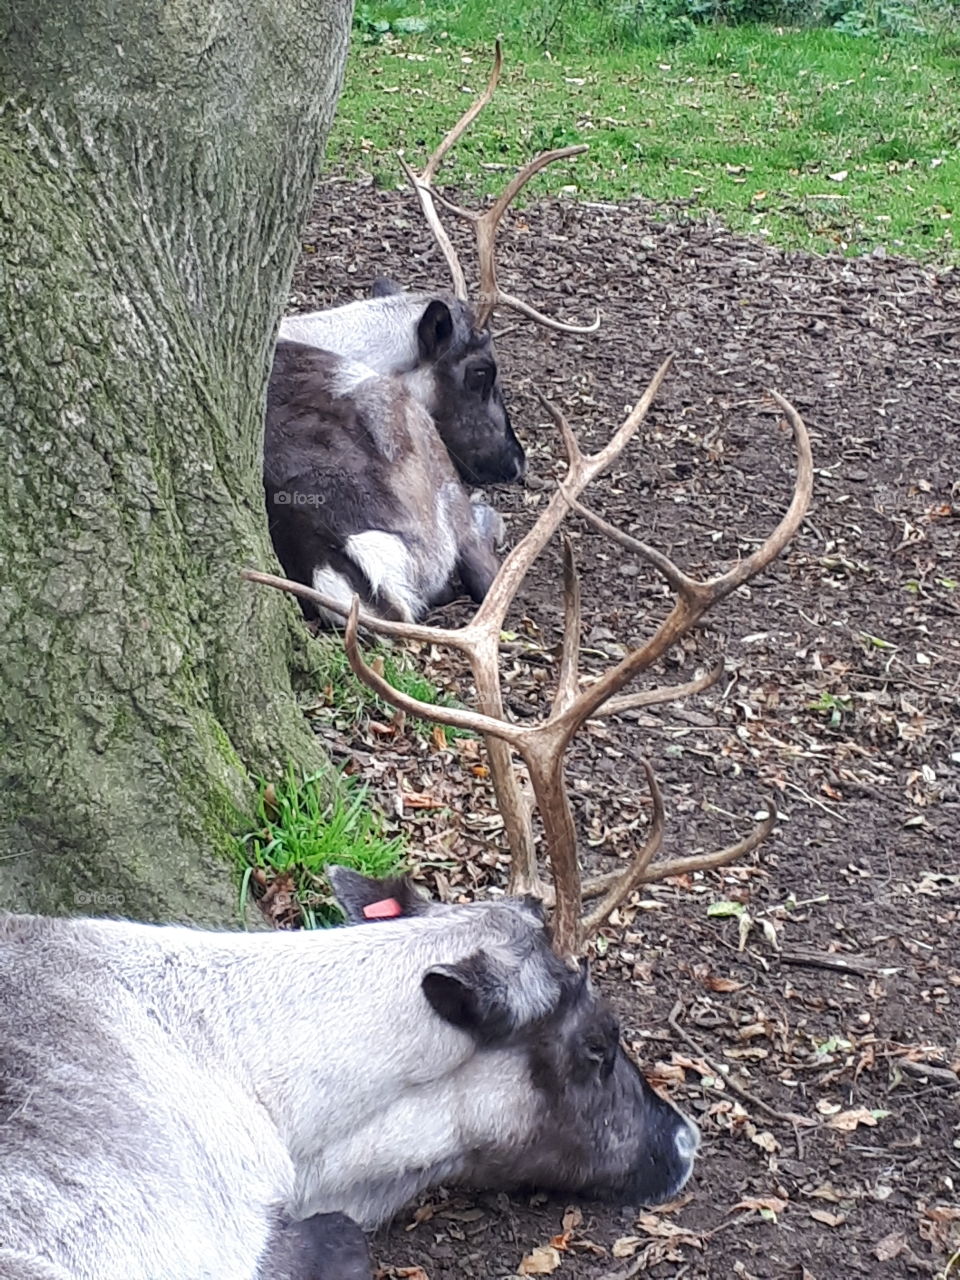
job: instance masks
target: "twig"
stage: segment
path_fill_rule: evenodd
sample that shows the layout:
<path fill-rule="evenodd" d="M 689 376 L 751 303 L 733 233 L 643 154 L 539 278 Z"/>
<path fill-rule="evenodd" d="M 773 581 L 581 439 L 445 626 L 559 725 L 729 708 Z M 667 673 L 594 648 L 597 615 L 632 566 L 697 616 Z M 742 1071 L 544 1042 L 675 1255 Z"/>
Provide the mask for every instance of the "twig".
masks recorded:
<path fill-rule="evenodd" d="M 668 1026 L 697 1056 L 705 1061 L 717 1078 L 723 1080 L 731 1091 L 750 1105 L 763 1113 L 769 1118 L 791 1126 L 796 1131 L 799 1126 L 810 1127 L 816 1125 L 815 1121 L 797 1114 L 779 1111 L 738 1084 L 726 1073 L 722 1071 L 706 1052 L 701 1044 L 688 1034 L 677 1021 L 677 1016 L 682 1010 L 682 1003 L 678 1000 L 667 1020 Z"/>
<path fill-rule="evenodd" d="M 615 1272 L 606 1272 L 597 1280 L 631 1280 L 647 1267 L 646 1250 L 643 1250 L 627 1267 Z"/>
<path fill-rule="evenodd" d="M 927 1081 L 932 1085 L 950 1090 L 960 1089 L 960 1077 L 953 1069 L 946 1067 L 938 1067 L 928 1063 L 906 1059 L 895 1059 L 895 1065 L 905 1074 Z"/>
<path fill-rule="evenodd" d="M 832 809 L 822 801 L 811 795 L 798 785 L 790 781 L 786 781 L 784 784 L 786 788 L 795 792 L 808 802 L 820 808 L 832 818 L 847 824 L 850 824 L 853 820 L 849 817 Z"/>
<path fill-rule="evenodd" d="M 862 959 L 849 958 L 832 953 L 780 952 L 780 960 L 784 963 L 805 967 L 820 968 L 860 974 L 873 977 L 879 973 L 893 974 L 899 972 L 901 966 L 883 966 L 879 962 Z"/>

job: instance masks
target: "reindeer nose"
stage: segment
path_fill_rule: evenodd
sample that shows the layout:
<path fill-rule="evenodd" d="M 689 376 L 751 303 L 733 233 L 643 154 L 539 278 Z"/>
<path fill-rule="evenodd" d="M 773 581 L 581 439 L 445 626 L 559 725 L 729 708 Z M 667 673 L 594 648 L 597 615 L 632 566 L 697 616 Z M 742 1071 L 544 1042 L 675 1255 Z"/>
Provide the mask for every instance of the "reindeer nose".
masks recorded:
<path fill-rule="evenodd" d="M 684 1118 L 684 1121 L 675 1134 L 675 1146 L 680 1160 L 686 1164 L 692 1164 L 700 1145 L 700 1132 L 696 1125 Z"/>

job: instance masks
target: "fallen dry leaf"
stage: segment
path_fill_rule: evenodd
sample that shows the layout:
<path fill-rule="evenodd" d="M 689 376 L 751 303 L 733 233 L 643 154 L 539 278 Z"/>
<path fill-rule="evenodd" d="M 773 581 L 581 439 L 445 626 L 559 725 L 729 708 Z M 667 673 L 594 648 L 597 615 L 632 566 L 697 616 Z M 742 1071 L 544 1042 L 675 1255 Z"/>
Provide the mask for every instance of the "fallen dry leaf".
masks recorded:
<path fill-rule="evenodd" d="M 696 1238 L 694 1233 L 683 1227 L 660 1217 L 655 1213 L 640 1214 L 636 1224 L 649 1236 L 669 1239 L 681 1237 Z"/>
<path fill-rule="evenodd" d="M 768 1028 L 765 1023 L 759 1022 L 739 1027 L 737 1033 L 738 1039 L 743 1040 L 747 1040 L 768 1035 Z"/>
<path fill-rule="evenodd" d="M 810 1197 L 826 1200 L 833 1203 L 839 1203 L 844 1199 L 850 1199 L 853 1193 L 841 1192 L 834 1188 L 832 1184 L 828 1182 L 819 1185 L 814 1189 L 807 1193 Z"/>
<path fill-rule="evenodd" d="M 408 792 L 402 792 L 402 802 L 405 808 L 416 809 L 438 809 L 444 807 L 444 802 L 426 793 Z"/>
<path fill-rule="evenodd" d="M 879 1120 L 887 1112 L 876 1112 L 866 1108 L 859 1108 L 854 1110 L 844 1111 L 830 1117 L 827 1121 L 828 1127 L 847 1132 L 853 1131 L 860 1125 L 875 1127 Z"/>
<path fill-rule="evenodd" d="M 545 1246 L 536 1248 L 522 1259 L 518 1268 L 518 1275 L 545 1275 L 551 1273 L 561 1266 L 561 1256 L 558 1250 L 552 1246 Z"/>
<path fill-rule="evenodd" d="M 745 983 L 711 974 L 703 979 L 703 985 L 713 992 L 720 993 L 731 993 L 744 989 Z"/>
<path fill-rule="evenodd" d="M 954 1250 L 957 1246 L 957 1230 L 954 1224 L 960 1222 L 960 1207 L 949 1205 L 926 1206 L 920 1203 L 921 1217 L 918 1223 L 920 1237 L 941 1251 Z"/>
<path fill-rule="evenodd" d="M 645 1074 L 648 1082 L 655 1086 L 666 1087 L 683 1084 L 685 1080 L 685 1074 L 682 1066 L 675 1063 L 665 1063 L 658 1060 Z"/>
<path fill-rule="evenodd" d="M 935 1206 L 931 1208 L 925 1208 L 923 1212 L 924 1217 L 932 1221 L 941 1222 L 960 1221 L 960 1207 L 950 1205 L 948 1206 Z"/>
<path fill-rule="evenodd" d="M 369 720 L 366 727 L 369 732 L 382 737 L 395 736 L 398 731 L 398 727 L 396 723 L 384 724 L 377 721 Z"/>
<path fill-rule="evenodd" d="M 413 1214 L 411 1222 L 407 1224 L 405 1230 L 409 1232 L 413 1230 L 422 1223 L 431 1219 L 437 1211 L 438 1206 L 436 1204 L 428 1203 L 417 1208 Z"/>
<path fill-rule="evenodd" d="M 685 1069 L 691 1069 L 701 1076 L 714 1076 L 715 1072 L 710 1067 L 703 1059 L 693 1059 L 678 1053 L 672 1054 L 672 1062 L 676 1065 Z"/>
<path fill-rule="evenodd" d="M 898 1232 L 892 1232 L 880 1240 L 875 1247 L 874 1252 L 878 1260 L 882 1262 L 889 1261 L 895 1258 L 906 1248 L 907 1244 L 905 1234 Z"/>
<path fill-rule="evenodd" d="M 735 1204 L 730 1212 L 741 1210 L 750 1210 L 760 1212 L 766 1211 L 775 1215 L 782 1213 L 789 1202 L 783 1198 L 772 1197 L 748 1197 Z"/>
<path fill-rule="evenodd" d="M 768 1131 L 756 1131 L 753 1125 L 746 1126 L 747 1135 L 753 1143 L 768 1154 L 774 1154 L 780 1150 L 780 1144 L 772 1133 Z"/>
<path fill-rule="evenodd" d="M 642 1238 L 637 1236 L 625 1236 L 617 1239 L 614 1243 L 611 1249 L 612 1256 L 618 1259 L 621 1259 L 633 1256 L 640 1245 L 644 1242 Z"/>
<path fill-rule="evenodd" d="M 819 1222 L 830 1227 L 837 1227 L 843 1224 L 846 1220 L 846 1215 L 842 1214 L 833 1214 L 826 1210 L 813 1209 L 808 1211 L 810 1217 Z"/>
<path fill-rule="evenodd" d="M 583 1223 L 583 1215 L 581 1210 L 575 1206 L 571 1206 L 566 1209 L 563 1215 L 562 1222 L 562 1228 L 565 1233 L 570 1234 L 577 1230 Z"/>

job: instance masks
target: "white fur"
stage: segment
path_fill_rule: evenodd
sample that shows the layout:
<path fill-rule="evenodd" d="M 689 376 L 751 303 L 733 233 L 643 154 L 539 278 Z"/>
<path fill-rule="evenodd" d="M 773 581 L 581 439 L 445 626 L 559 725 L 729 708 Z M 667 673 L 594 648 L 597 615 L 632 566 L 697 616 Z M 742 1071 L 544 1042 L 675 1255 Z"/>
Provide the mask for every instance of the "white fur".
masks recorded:
<path fill-rule="evenodd" d="M 367 578 L 373 593 L 379 594 L 398 611 L 402 620 L 411 622 L 421 614 L 423 597 L 417 590 L 417 567 L 405 542 L 401 537 L 379 530 L 369 530 L 347 538 L 344 547 L 346 553 L 357 565 Z"/>
<path fill-rule="evenodd" d="M 435 377 L 431 367 L 420 367 L 412 371 L 399 376 L 401 381 L 416 401 L 426 409 L 428 413 L 433 414 L 436 407 L 436 386 Z"/>
<path fill-rule="evenodd" d="M 346 616 L 351 606 L 354 593 L 354 589 L 346 578 L 328 565 L 314 567 L 312 585 L 314 590 L 328 597 L 333 601 L 344 605 L 345 614 L 336 613 L 317 605 L 318 611 L 325 621 L 337 627 L 342 627 Z"/>
<path fill-rule="evenodd" d="M 353 395 L 359 387 L 373 380 L 378 379 L 380 375 L 369 365 L 355 360 L 344 360 L 337 363 L 335 370 L 330 380 L 330 393 L 335 397 L 345 397 Z"/>
<path fill-rule="evenodd" d="M 321 348 L 367 365 L 380 374 L 398 374 L 414 368 L 419 362 L 416 326 L 429 301 L 428 297 L 407 293 L 365 299 L 322 311 L 283 317 L 277 337 Z"/>

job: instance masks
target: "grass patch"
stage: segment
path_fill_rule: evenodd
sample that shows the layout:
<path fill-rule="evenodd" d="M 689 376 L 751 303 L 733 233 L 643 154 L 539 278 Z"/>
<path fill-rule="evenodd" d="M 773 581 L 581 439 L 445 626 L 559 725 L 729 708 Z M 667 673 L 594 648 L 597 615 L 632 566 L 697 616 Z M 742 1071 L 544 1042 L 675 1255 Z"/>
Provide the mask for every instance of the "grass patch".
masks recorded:
<path fill-rule="evenodd" d="M 340 637 L 333 635 L 318 635 L 313 649 L 318 658 L 318 677 L 325 705 L 333 722 L 340 728 L 352 727 L 371 717 L 388 720 L 396 714 L 395 710 L 358 679 L 351 669 Z M 378 665 L 384 678 L 396 689 L 421 701 L 446 706 L 459 705 L 414 667 L 411 659 L 401 651 L 377 644 L 367 654 L 367 662 Z M 408 717 L 407 724 L 410 731 L 422 737 L 428 737 L 435 727 L 414 717 Z M 469 732 L 445 726 L 443 731 L 447 740 L 470 736 Z"/>
<path fill-rule="evenodd" d="M 331 863 L 346 866 L 376 878 L 399 873 L 404 865 L 405 842 L 402 836 L 387 837 L 383 832 L 383 817 L 368 805 L 367 789 L 348 776 L 332 770 L 319 775 L 299 776 L 291 766 L 280 782 L 261 781 L 255 817 L 250 830 L 239 839 L 237 853 L 241 882 L 240 894 L 241 910 L 251 894 L 277 923 L 314 928 L 339 923 L 343 917 L 333 898 L 325 870 Z"/>
<path fill-rule="evenodd" d="M 384 185 L 403 185 L 396 153 L 401 147 L 415 164 L 432 149 L 485 81 L 495 34 L 504 27 L 506 64 L 497 95 L 444 165 L 442 179 L 477 197 L 502 187 L 504 173 L 543 149 L 586 141 L 590 153 L 535 178 L 523 196 L 529 200 L 560 192 L 606 202 L 642 196 L 664 206 L 681 202 L 693 214 L 718 213 L 732 229 L 757 233 L 784 247 L 861 254 L 878 248 L 947 263 L 960 262 L 953 226 L 960 171 L 960 43 L 951 24 L 938 37 L 853 35 L 832 28 L 782 29 L 765 26 L 690 25 L 679 42 L 657 21 L 640 25 L 630 47 L 611 43 L 603 25 L 609 7 L 568 0 L 578 14 L 596 10 L 593 22 L 567 22 L 555 44 L 537 37 L 538 12 L 532 0 L 504 10 L 469 0 L 454 16 L 412 0 L 388 21 L 425 22 L 431 30 L 355 40 L 328 153 L 330 162 L 348 172 L 369 171 Z M 366 20 L 376 22 L 377 4 L 365 8 Z"/>

